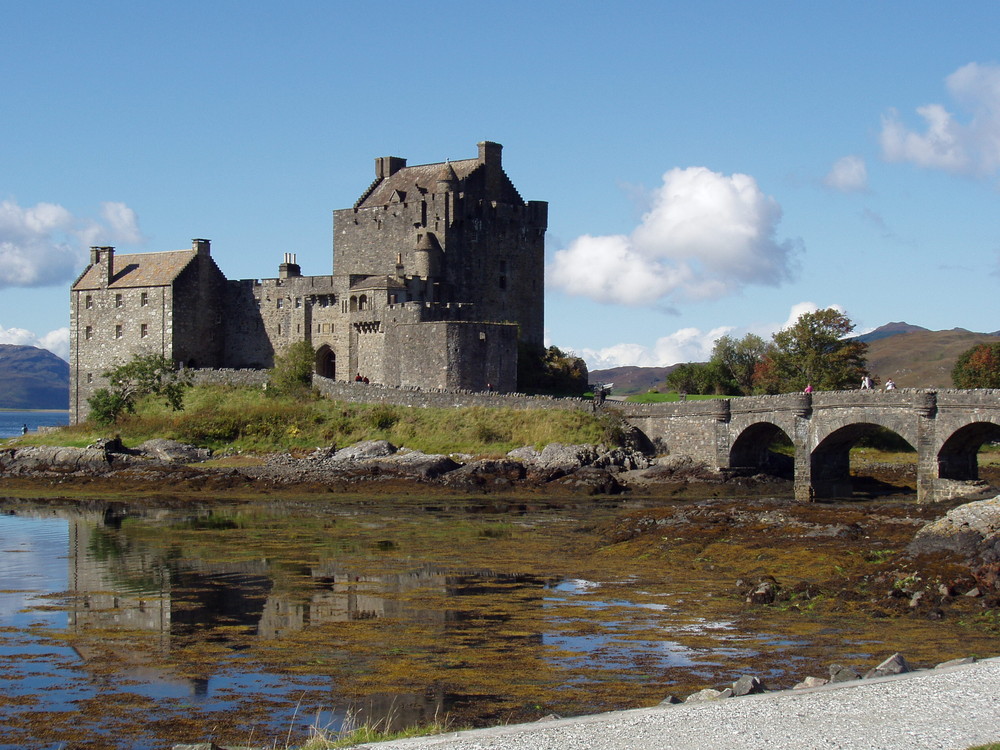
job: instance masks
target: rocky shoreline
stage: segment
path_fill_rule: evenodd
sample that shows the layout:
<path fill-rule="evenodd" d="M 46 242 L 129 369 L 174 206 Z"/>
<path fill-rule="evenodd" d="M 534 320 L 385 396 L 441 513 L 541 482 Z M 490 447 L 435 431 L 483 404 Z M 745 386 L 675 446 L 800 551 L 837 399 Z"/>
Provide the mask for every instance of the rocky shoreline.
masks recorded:
<path fill-rule="evenodd" d="M 0 449 L 0 479 L 64 480 L 68 478 L 113 479 L 124 484 L 167 481 L 176 489 L 224 489 L 251 485 L 264 488 L 324 486 L 334 488 L 392 482 L 415 483 L 462 491 L 487 492 L 538 488 L 589 495 L 612 495 L 650 484 L 689 482 L 731 482 L 776 484 L 783 480 L 766 475 L 748 477 L 713 471 L 686 458 L 650 458 L 636 449 L 586 445 L 549 444 L 541 451 L 525 446 L 498 458 L 478 458 L 466 455 L 428 454 L 395 446 L 383 440 L 368 440 L 345 448 L 325 447 L 302 453 L 277 453 L 260 457 L 224 456 L 206 464 L 212 457 L 208 450 L 163 439 L 150 440 L 130 449 L 117 438 L 102 440 L 87 447 L 20 446 L 14 441 Z"/>

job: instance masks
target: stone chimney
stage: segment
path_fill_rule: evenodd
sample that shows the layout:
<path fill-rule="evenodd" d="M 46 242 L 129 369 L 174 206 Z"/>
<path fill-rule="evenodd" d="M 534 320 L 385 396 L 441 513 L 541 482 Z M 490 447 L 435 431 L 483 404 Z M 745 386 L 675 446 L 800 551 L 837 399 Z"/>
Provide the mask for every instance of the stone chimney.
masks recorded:
<path fill-rule="evenodd" d="M 192 249 L 199 255 L 203 255 L 207 256 L 210 255 L 210 240 L 206 239 L 192 239 Z"/>
<path fill-rule="evenodd" d="M 103 266 L 103 277 L 102 281 L 104 285 L 111 284 L 114 274 L 114 254 L 115 248 L 110 246 L 91 246 L 90 251 L 90 265 Z"/>
<path fill-rule="evenodd" d="M 398 157 L 389 156 L 387 157 L 376 157 L 375 164 L 376 177 L 382 179 L 387 178 L 406 167 L 406 159 Z"/>
<path fill-rule="evenodd" d="M 284 253 L 283 261 L 279 266 L 279 278 L 284 279 L 301 276 L 301 270 L 296 261 L 296 254 L 290 253 Z"/>
<path fill-rule="evenodd" d="M 486 165 L 491 168 L 502 168 L 502 145 L 491 141 L 483 141 L 478 144 L 479 154 L 478 161 Z"/>

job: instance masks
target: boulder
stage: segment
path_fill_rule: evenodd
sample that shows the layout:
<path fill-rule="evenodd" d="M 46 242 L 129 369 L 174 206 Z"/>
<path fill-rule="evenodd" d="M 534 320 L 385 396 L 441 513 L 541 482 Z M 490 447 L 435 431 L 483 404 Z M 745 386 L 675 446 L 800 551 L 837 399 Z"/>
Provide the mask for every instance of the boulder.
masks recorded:
<path fill-rule="evenodd" d="M 732 686 L 733 696 L 739 696 L 762 693 L 767 690 L 763 682 L 755 676 L 749 675 L 742 675 L 739 679 L 734 682 Z"/>
<path fill-rule="evenodd" d="M 708 701 L 717 700 L 732 696 L 732 690 L 728 688 L 722 691 L 710 688 L 706 688 L 690 695 L 685 699 L 685 703 L 690 702 Z"/>
<path fill-rule="evenodd" d="M 396 453 L 398 449 L 386 440 L 366 440 L 340 450 L 333 455 L 332 460 L 339 463 L 347 463 L 387 457 Z"/>
<path fill-rule="evenodd" d="M 899 653 L 895 653 L 881 663 L 876 667 L 870 670 L 864 675 L 865 679 L 903 674 L 911 671 L 910 667 L 903 656 Z"/>
<path fill-rule="evenodd" d="M 777 584 L 771 580 L 761 580 L 747 595 L 746 602 L 752 604 L 770 604 L 775 601 L 777 594 Z"/>
<path fill-rule="evenodd" d="M 624 488 L 614 475 L 606 469 L 597 468 L 592 466 L 587 466 L 554 480 L 552 484 L 571 489 L 576 492 L 581 492 L 588 495 L 614 495 L 622 493 Z"/>
<path fill-rule="evenodd" d="M 192 463 L 204 461 L 211 457 L 212 451 L 206 448 L 200 448 L 173 440 L 160 438 L 155 438 L 138 445 L 136 450 L 140 453 L 155 459 L 170 463 Z"/>
<path fill-rule="evenodd" d="M 911 554 L 950 552 L 957 554 L 973 565 L 985 565 L 1000 561 L 1000 496 L 990 499 L 964 504 L 951 510 L 943 517 L 926 525 L 918 531 L 908 548 Z"/>
<path fill-rule="evenodd" d="M 793 685 L 791 689 L 794 690 L 800 690 L 820 687 L 829 683 L 827 679 L 808 676 L 801 681 Z"/>
<path fill-rule="evenodd" d="M 483 459 L 468 463 L 461 467 L 444 475 L 443 481 L 446 485 L 458 487 L 485 488 L 508 487 L 525 478 L 525 467 L 521 462 L 511 459 Z"/>
<path fill-rule="evenodd" d="M 975 663 L 976 661 L 975 657 L 962 657 L 943 662 L 933 667 L 936 669 L 943 669 L 955 666 L 965 665 Z"/>
<path fill-rule="evenodd" d="M 425 454 L 419 451 L 411 451 L 405 452 L 401 451 L 381 459 L 376 459 L 371 461 L 382 473 L 405 477 L 412 477 L 426 479 L 433 479 L 458 469 L 460 465 L 449 457 L 441 454 Z"/>
<path fill-rule="evenodd" d="M 113 457 L 100 448 L 80 448 L 49 446 L 33 446 L 0 450 L 0 472 L 15 475 L 84 473 L 89 474 L 102 474 L 113 469 Z M 119 465 L 123 465 L 125 461 L 118 461 Z M 120 456 L 124 459 L 132 457 Z"/>
<path fill-rule="evenodd" d="M 852 681 L 861 679 L 860 675 L 852 668 L 838 664 L 833 664 L 829 666 L 830 682 L 834 683 Z"/>

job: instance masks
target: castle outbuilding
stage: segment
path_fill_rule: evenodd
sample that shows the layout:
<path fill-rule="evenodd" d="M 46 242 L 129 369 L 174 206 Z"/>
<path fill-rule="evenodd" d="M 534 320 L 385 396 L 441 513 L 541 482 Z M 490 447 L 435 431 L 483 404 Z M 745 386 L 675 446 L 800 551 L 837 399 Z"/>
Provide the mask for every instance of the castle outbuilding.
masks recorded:
<path fill-rule="evenodd" d="M 303 276 L 295 253 L 285 253 L 275 278 L 228 281 L 212 257 L 209 239 L 194 239 L 190 250 L 118 255 L 112 247 L 92 247 L 90 263 L 71 288 L 71 422 L 86 419 L 88 397 L 103 384 L 101 373 L 136 354 L 159 354 L 187 368 L 266 369 L 295 341 L 309 341 L 316 351 L 316 374 L 346 382 L 361 376 L 373 383 L 409 388 L 513 391 L 516 387 L 518 340 L 541 346 L 543 339 L 544 236 L 547 225 L 547 202 L 524 202 L 502 168 L 502 145 L 482 141 L 477 158 L 411 167 L 398 156 L 375 159 L 375 179 L 352 207 L 333 211 L 334 248 L 331 276 Z"/>

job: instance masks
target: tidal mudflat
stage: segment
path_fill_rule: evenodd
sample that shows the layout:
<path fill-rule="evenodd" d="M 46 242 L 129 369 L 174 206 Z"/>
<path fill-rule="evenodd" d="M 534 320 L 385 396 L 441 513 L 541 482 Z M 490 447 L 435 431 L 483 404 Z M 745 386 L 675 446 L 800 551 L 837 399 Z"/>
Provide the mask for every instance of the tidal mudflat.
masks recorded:
<path fill-rule="evenodd" d="M 995 656 L 1000 617 L 989 596 L 964 596 L 976 583 L 949 560 L 914 562 L 904 552 L 916 529 L 948 508 L 917 505 L 909 496 L 800 506 L 785 498 L 638 497 L 584 498 L 432 496 L 415 493 L 392 496 L 335 496 L 232 501 L 4 500 L 0 527 L 0 747 L 157 748 L 194 740 L 281 746 L 304 739 L 311 725 L 335 730 L 348 714 L 399 725 L 445 720 L 456 726 L 477 726 L 656 704 L 668 694 L 683 695 L 752 673 L 772 687 L 786 687 L 837 662 L 868 668 L 898 650 L 917 668 L 964 655 Z M 761 580 L 775 583 L 774 602 L 750 603 L 746 596 Z"/>

